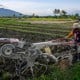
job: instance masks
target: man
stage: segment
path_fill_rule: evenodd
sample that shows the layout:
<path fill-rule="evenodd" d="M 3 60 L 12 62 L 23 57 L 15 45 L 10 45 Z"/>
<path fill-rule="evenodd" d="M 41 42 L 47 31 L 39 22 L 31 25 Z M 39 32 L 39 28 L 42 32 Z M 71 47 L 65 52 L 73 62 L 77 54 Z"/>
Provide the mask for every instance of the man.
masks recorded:
<path fill-rule="evenodd" d="M 67 39 L 73 36 L 74 41 L 75 43 L 76 54 L 74 54 L 73 59 L 73 61 L 80 60 L 80 27 L 79 23 L 74 23 L 72 27 L 72 31 L 67 35 L 69 36 L 64 37 Z"/>

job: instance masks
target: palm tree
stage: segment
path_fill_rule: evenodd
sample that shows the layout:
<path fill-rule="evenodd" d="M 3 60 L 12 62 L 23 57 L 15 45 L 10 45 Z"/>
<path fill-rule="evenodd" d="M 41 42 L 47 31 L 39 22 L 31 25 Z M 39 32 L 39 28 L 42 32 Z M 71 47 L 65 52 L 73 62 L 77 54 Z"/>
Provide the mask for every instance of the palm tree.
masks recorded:
<path fill-rule="evenodd" d="M 61 13 L 62 16 L 66 16 L 67 12 L 64 10 L 62 10 Z"/>
<path fill-rule="evenodd" d="M 55 16 L 59 15 L 60 13 L 60 9 L 54 9 L 53 14 L 54 12 Z"/>

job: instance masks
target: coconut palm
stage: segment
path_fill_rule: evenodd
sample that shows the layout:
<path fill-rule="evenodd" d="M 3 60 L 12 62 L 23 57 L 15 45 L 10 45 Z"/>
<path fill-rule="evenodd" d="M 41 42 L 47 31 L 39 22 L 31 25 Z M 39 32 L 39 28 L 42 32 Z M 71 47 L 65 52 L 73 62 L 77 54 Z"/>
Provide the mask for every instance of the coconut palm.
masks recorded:
<path fill-rule="evenodd" d="M 60 9 L 54 9 L 53 14 L 54 12 L 55 16 L 59 15 L 60 13 Z"/>
<path fill-rule="evenodd" d="M 61 15 L 65 16 L 67 13 L 65 10 L 62 10 L 61 13 Z"/>

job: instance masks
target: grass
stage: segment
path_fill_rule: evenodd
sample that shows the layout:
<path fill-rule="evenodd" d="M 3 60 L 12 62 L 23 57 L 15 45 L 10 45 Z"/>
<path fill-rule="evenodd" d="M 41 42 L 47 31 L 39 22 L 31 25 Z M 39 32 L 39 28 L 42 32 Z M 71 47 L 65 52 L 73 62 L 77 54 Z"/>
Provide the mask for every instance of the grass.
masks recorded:
<path fill-rule="evenodd" d="M 53 18 L 37 18 L 33 17 L 35 18 L 25 18 L 21 20 L 23 21 L 27 21 L 25 20 L 30 21 L 72 21 L 72 19 L 70 18 L 65 19 L 63 18 L 59 19 Z"/>
<path fill-rule="evenodd" d="M 78 62 L 76 63 L 71 67 L 70 68 L 63 71 L 58 68 L 59 67 L 54 66 L 50 66 L 50 70 L 47 74 L 43 75 L 42 75 L 39 77 L 34 77 L 34 79 L 30 78 L 25 80 L 80 80 L 80 62 Z M 9 80 L 9 78 L 10 74 L 6 72 L 7 73 L 5 73 L 2 75 L 3 79 L 1 80 Z"/>
<path fill-rule="evenodd" d="M 66 71 L 62 71 L 57 67 L 51 66 L 51 70 L 49 74 L 48 72 L 48 75 L 43 75 L 37 78 L 34 78 L 34 80 L 80 80 L 80 62 L 75 63 L 72 67 L 69 67 L 71 68 L 64 70 Z"/>

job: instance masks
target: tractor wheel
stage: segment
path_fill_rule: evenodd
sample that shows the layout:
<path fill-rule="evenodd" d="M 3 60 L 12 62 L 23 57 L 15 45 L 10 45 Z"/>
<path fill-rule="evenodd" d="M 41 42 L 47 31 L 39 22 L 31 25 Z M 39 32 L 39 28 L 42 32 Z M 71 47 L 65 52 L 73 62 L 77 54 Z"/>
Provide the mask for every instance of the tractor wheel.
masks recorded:
<path fill-rule="evenodd" d="M 14 45 L 10 44 L 6 44 L 2 46 L 1 49 L 2 56 L 9 57 L 13 54 L 15 47 Z"/>

